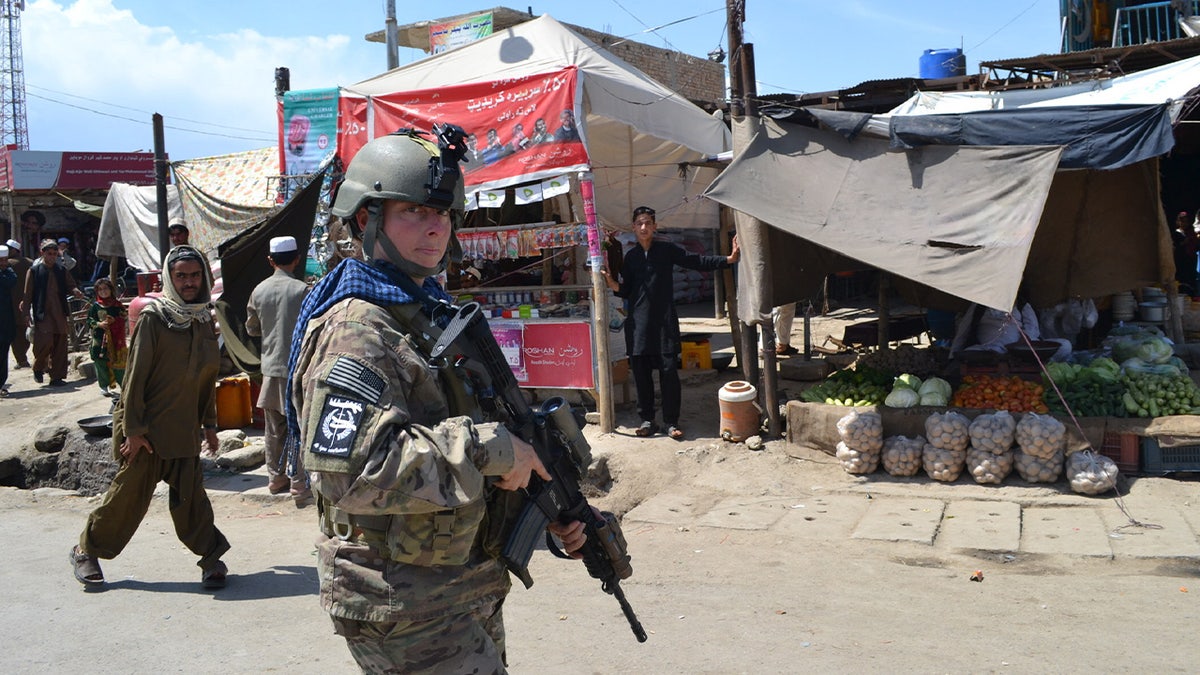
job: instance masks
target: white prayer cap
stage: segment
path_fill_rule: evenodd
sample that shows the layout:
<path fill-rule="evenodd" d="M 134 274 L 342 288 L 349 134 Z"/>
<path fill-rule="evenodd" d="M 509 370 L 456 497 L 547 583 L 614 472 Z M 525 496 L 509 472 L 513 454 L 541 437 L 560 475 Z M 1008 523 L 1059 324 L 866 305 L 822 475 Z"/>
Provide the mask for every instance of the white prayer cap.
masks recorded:
<path fill-rule="evenodd" d="M 271 254 L 292 252 L 297 250 L 297 244 L 295 238 L 291 236 L 284 236 L 280 237 L 270 238 L 269 249 Z"/>
<path fill-rule="evenodd" d="M 0 258 L 7 258 L 9 254 L 9 250 L 8 246 L 4 245 L 0 245 Z"/>
<path fill-rule="evenodd" d="M 10 249 L 15 249 L 20 252 L 20 244 L 14 239 L 10 239 L 6 241 L 6 246 Z"/>

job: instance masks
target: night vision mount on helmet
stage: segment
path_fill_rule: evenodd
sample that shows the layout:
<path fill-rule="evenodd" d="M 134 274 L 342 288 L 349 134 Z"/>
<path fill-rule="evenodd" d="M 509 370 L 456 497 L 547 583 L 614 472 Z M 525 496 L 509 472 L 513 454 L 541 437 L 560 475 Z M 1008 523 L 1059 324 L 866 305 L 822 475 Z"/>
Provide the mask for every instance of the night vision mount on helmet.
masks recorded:
<path fill-rule="evenodd" d="M 437 274 L 445 268 L 446 259 L 437 268 L 419 266 L 406 259 L 387 241 L 379 239 L 379 231 L 382 226 L 382 200 L 394 200 L 415 203 L 450 212 L 452 228 L 455 233 L 464 220 L 464 182 L 459 162 L 467 160 L 466 134 L 461 127 L 450 124 L 438 124 L 433 127 L 437 145 L 426 138 L 427 133 L 414 129 L 404 129 L 370 141 L 355 155 L 345 173 L 345 179 L 339 187 L 331 211 L 334 215 L 349 219 L 352 226 L 356 225 L 354 217 L 364 205 L 368 211 L 368 219 L 361 233 L 364 257 L 376 258 L 376 243 L 383 249 L 387 258 L 406 272 L 423 276 Z M 461 247 L 453 233 L 448 249 L 449 255 L 457 259 L 461 258 Z"/>

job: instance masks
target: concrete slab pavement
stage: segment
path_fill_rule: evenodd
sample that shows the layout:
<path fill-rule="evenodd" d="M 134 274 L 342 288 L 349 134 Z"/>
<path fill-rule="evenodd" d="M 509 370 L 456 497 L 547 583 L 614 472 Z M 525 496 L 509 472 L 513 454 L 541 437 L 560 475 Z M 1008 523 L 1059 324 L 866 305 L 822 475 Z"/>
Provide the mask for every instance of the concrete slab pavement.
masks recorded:
<path fill-rule="evenodd" d="M 1021 546 L 1022 551 L 1041 554 L 1061 555 L 1071 557 L 1093 557 L 1110 558 L 1114 555 L 1105 524 L 1095 509 L 1074 507 L 1029 507 L 1024 509 L 1022 521 L 1023 528 Z"/>
<path fill-rule="evenodd" d="M 1021 507 L 1017 503 L 993 501 L 961 501 L 948 503 L 936 541 L 937 547 L 952 550 L 966 550 L 1004 552 L 1016 551 L 1020 548 L 1021 530 Z"/>
<path fill-rule="evenodd" d="M 939 500 L 917 499 L 872 499 L 866 513 L 851 536 L 857 539 L 870 539 L 888 541 L 907 541 L 931 545 L 937 533 L 945 508 L 945 503 Z"/>
<path fill-rule="evenodd" d="M 1160 506 L 1140 508 L 1131 517 L 1117 509 L 1100 509 L 1099 513 L 1107 531 L 1110 545 L 1114 555 L 1119 558 L 1200 558 L 1200 544 L 1194 531 L 1182 514 L 1174 508 Z"/>

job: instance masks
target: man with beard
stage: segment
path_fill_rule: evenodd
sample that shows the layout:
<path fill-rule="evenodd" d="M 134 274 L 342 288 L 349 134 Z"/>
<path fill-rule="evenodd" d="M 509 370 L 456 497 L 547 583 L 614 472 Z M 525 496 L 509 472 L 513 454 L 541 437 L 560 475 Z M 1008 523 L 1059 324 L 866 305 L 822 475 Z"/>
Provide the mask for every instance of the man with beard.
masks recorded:
<path fill-rule="evenodd" d="M 48 371 L 51 379 L 48 386 L 57 387 L 66 385 L 68 350 L 67 338 L 70 312 L 66 296 L 71 294 L 78 298 L 85 297 L 71 274 L 59 261 L 60 251 L 57 241 L 45 238 L 41 245 L 41 256 L 39 263 L 31 267 L 24 281 L 24 294 L 20 309 L 21 314 L 31 316 L 33 327 L 33 349 L 34 353 L 33 374 L 36 382 L 42 383 L 44 374 Z"/>
<path fill-rule="evenodd" d="M 104 579 L 98 560 L 116 558 L 131 539 L 147 511 L 158 482 L 167 482 L 170 514 L 180 541 L 198 557 L 203 588 L 223 588 L 228 570 L 221 557 L 231 546 L 215 525 L 212 507 L 203 485 L 199 438 L 202 425 L 210 452 L 217 450 L 215 385 L 218 374 L 220 355 L 209 307 L 213 279 L 204 254 L 189 246 L 178 246 L 169 251 L 164 267 L 163 297 L 154 299 L 141 310 L 131 341 L 122 396 L 113 416 L 113 451 L 121 465 L 100 506 L 91 513 L 78 544 L 69 553 L 75 576 L 87 589 L 103 585 Z"/>

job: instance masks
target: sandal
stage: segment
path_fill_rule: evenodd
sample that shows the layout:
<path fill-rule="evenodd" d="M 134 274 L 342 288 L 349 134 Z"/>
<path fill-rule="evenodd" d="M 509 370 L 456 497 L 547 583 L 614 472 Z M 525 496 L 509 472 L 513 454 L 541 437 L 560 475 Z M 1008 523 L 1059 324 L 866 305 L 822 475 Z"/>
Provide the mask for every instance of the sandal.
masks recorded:
<path fill-rule="evenodd" d="M 203 571 L 201 580 L 203 588 L 208 589 L 220 589 L 226 587 L 226 578 L 229 570 L 223 561 L 219 561 L 211 567 Z"/>
<path fill-rule="evenodd" d="M 104 577 L 97 558 L 92 556 L 81 553 L 77 545 L 70 550 L 69 557 L 73 567 L 75 578 L 86 587 L 96 587 L 105 584 Z"/>
<path fill-rule="evenodd" d="M 649 437 L 658 432 L 658 426 L 653 422 L 649 421 L 645 421 L 636 429 L 635 434 L 640 437 Z"/>
<path fill-rule="evenodd" d="M 683 430 L 678 427 L 674 425 L 670 425 L 667 431 L 667 435 L 671 438 L 675 440 L 682 440 L 684 435 Z"/>
<path fill-rule="evenodd" d="M 286 477 L 270 478 L 267 486 L 270 494 L 277 495 L 288 491 L 291 487 L 291 482 L 289 478 Z"/>

